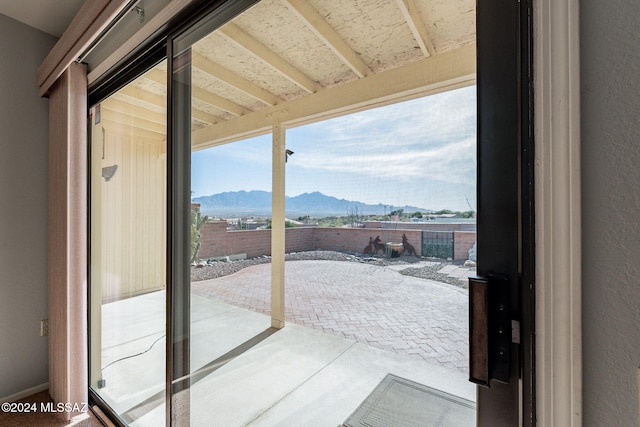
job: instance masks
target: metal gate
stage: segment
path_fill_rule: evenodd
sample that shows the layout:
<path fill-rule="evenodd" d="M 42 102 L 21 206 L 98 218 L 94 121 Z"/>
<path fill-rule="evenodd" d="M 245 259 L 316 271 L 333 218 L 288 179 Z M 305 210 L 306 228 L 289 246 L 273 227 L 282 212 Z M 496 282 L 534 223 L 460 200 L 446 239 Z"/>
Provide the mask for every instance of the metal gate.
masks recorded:
<path fill-rule="evenodd" d="M 450 231 L 423 231 L 422 236 L 422 255 L 426 257 L 431 257 L 443 259 L 453 259 L 454 255 L 454 232 Z"/>

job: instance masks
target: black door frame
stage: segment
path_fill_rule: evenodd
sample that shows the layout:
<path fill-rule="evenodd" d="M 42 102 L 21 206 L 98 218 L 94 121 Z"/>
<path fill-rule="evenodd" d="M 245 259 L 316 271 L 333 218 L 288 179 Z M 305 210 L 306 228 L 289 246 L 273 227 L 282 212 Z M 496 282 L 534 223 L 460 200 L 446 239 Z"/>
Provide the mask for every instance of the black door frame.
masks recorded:
<path fill-rule="evenodd" d="M 509 317 L 520 332 L 514 332 L 513 342 L 505 355 L 510 361 L 509 384 L 492 381 L 489 388 L 478 386 L 478 426 L 517 426 L 521 418 L 524 426 L 535 426 L 534 293 L 535 289 L 533 145 L 533 97 L 531 0 L 497 0 L 481 1 L 477 3 L 478 124 L 478 275 L 486 277 L 496 274 L 508 276 Z M 500 357 L 496 353 L 503 350 L 490 349 L 489 357 Z"/>

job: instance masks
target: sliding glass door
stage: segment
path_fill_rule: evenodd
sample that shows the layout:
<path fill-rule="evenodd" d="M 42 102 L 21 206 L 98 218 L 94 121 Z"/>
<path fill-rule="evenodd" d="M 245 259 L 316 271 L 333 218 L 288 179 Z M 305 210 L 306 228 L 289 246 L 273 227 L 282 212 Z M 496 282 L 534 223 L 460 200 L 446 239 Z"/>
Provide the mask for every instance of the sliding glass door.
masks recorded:
<path fill-rule="evenodd" d="M 166 116 L 166 60 L 90 109 L 91 148 L 91 286 L 90 387 L 125 422 L 131 425 L 150 425 L 145 423 L 139 424 L 139 419 L 148 414 L 151 403 L 164 400 L 166 331 L 166 181 L 167 160 Z M 161 414 L 152 425 L 163 425 L 165 417 Z"/>
<path fill-rule="evenodd" d="M 532 227 L 522 208 L 528 189 L 520 181 L 528 146 L 519 140 L 526 112 L 519 111 L 518 50 L 514 27 L 483 17 L 483 32 L 499 39 L 505 26 L 510 34 L 501 57 L 484 37 L 482 50 L 477 45 L 475 0 L 450 5 L 424 0 L 329 2 L 315 0 L 199 2 L 183 23 L 172 22 L 163 37 L 167 57 L 91 109 L 91 390 L 119 423 L 138 426 L 404 425 L 492 425 L 510 425 L 519 417 L 519 343 L 502 327 L 499 358 L 507 385 L 494 382 L 488 361 L 485 365 L 491 388 L 480 391 L 469 380 L 469 294 L 467 276 L 509 274 L 508 322 L 521 320 L 518 276 L 531 260 L 523 258 L 523 234 Z M 512 4 L 507 19 L 519 19 Z M 476 73 L 477 63 L 490 74 Z"/>
<path fill-rule="evenodd" d="M 324 3 L 264 1 L 241 12 L 223 7 L 171 40 L 171 143 L 169 148 L 172 239 L 171 252 L 170 316 L 173 338 L 169 361 L 172 372 L 169 417 L 175 425 L 358 425 L 372 422 L 371 416 L 428 425 L 442 419 L 453 425 L 475 425 L 475 386 L 468 381 L 466 276 L 476 274 L 473 266 L 463 267 L 475 243 L 476 145 L 475 50 L 472 42 L 463 42 L 440 63 L 424 58 L 437 54 L 385 40 L 383 28 L 376 42 L 350 4 L 332 20 Z M 390 0 L 378 9 L 367 2 L 367 12 L 415 42 L 399 4 Z M 450 234 L 452 253 L 442 257 L 424 250 L 424 234 Z M 350 15 L 353 28 L 343 29 L 364 54 L 349 51 L 328 27 L 340 25 Z M 457 29 L 472 41 L 475 29 L 471 22 Z M 447 81 L 430 81 L 428 75 L 439 75 Z M 302 198 L 309 202 L 302 208 L 293 204 Z M 400 81 L 407 87 L 387 89 Z M 412 19 L 423 19 L 424 8 Z"/>

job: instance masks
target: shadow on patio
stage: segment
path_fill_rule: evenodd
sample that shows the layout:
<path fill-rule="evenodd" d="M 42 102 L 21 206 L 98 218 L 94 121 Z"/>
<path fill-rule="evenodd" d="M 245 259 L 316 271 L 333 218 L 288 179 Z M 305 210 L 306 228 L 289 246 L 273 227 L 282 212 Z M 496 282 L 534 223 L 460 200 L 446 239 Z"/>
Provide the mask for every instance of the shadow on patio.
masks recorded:
<path fill-rule="evenodd" d="M 191 319 L 191 425 L 210 425 L 241 426 L 272 426 L 276 425 L 335 426 L 343 423 L 387 374 L 393 374 L 475 402 L 475 386 L 468 382 L 463 366 L 466 362 L 466 332 L 467 324 L 466 291 L 446 284 L 403 276 L 388 268 L 357 264 L 325 261 L 297 261 L 286 263 L 288 324 L 280 331 L 269 330 L 270 316 L 258 312 L 268 309 L 270 266 L 266 264 L 247 268 L 233 275 L 192 285 Z M 119 321 L 103 331 L 103 374 L 107 386 L 99 391 L 132 426 L 161 425 L 164 419 L 164 292 L 155 292 L 103 305 L 104 314 Z M 108 364 L 148 349 L 144 354 Z"/>

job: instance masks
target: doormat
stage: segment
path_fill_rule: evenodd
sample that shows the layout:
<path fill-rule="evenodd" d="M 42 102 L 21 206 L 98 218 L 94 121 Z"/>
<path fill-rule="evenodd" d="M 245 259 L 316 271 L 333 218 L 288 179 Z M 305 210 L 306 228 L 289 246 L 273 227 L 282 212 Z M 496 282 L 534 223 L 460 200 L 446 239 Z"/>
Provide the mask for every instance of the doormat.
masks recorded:
<path fill-rule="evenodd" d="M 348 419 L 344 422 L 343 427 L 402 427 L 449 426 L 455 427 L 468 426 L 475 426 L 476 406 L 474 402 L 452 395 L 394 375 L 388 374 Z"/>

